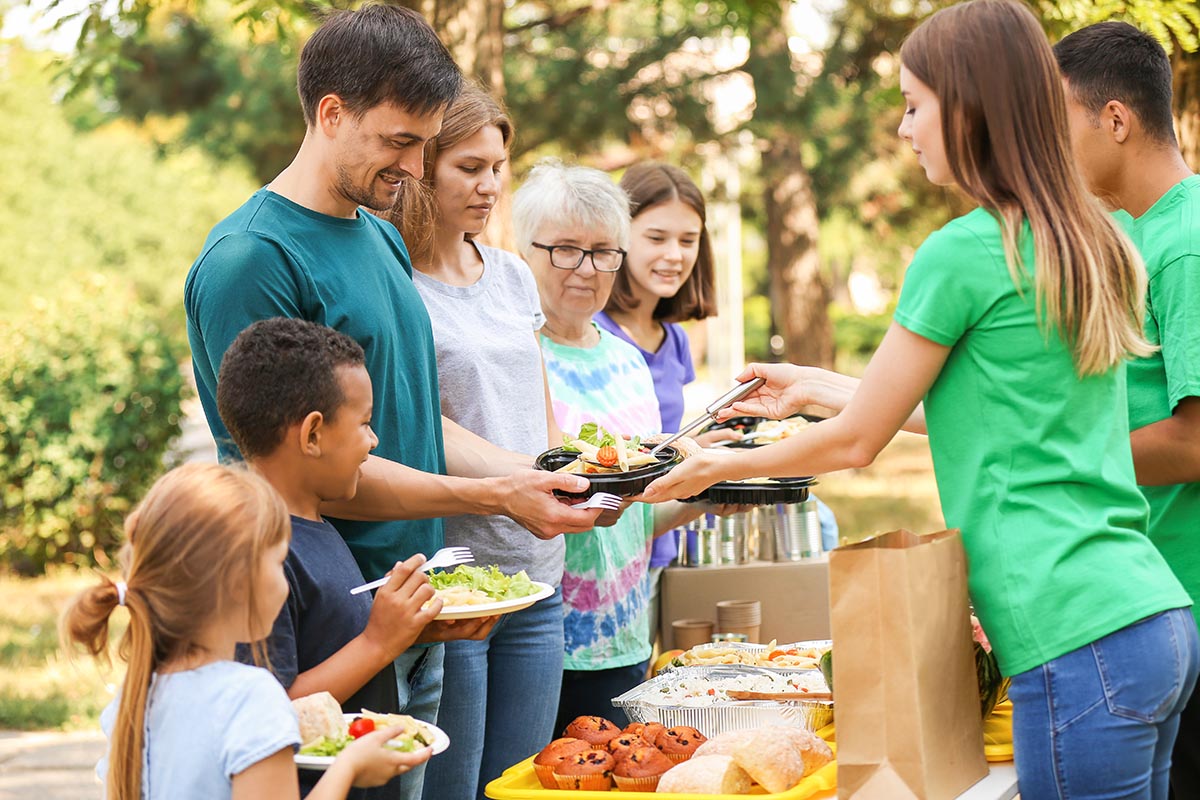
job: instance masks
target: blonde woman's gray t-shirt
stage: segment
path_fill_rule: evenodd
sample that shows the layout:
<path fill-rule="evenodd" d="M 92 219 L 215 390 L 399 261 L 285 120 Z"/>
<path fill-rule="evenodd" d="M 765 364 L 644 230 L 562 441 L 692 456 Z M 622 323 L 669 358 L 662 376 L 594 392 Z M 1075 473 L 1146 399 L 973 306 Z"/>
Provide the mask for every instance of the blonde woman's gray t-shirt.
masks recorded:
<path fill-rule="evenodd" d="M 544 322 L 536 285 L 527 263 L 507 251 L 476 244 L 484 265 L 482 277 L 470 287 L 449 286 L 414 269 L 413 281 L 427 308 L 433 326 L 442 414 L 499 447 L 533 456 L 548 449 L 547 418 L 542 362 L 536 334 Z M 495 564 L 508 574 L 524 568 L 532 579 L 558 586 L 562 575 L 564 548 L 562 536 L 544 542 L 507 517 L 458 516 L 444 519 L 446 545 L 470 545 L 477 565 Z"/>

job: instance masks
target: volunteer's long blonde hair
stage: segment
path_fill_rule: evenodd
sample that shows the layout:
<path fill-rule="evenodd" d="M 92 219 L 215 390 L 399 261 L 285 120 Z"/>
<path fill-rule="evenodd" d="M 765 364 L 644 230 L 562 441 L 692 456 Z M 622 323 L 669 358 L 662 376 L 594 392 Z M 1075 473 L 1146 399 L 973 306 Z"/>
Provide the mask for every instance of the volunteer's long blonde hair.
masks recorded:
<path fill-rule="evenodd" d="M 130 622 L 120 644 L 119 654 L 128 664 L 110 744 L 106 796 L 110 800 L 140 800 L 141 794 L 147 696 L 154 671 L 168 661 L 195 652 L 198 632 L 212 620 L 226 612 L 231 595 L 246 599 L 252 616 L 256 607 L 255 575 L 265 551 L 290 536 L 290 521 L 283 501 L 265 480 L 245 469 L 193 463 L 176 469 L 160 478 L 125 522 L 126 542 L 120 554 L 127 587 L 125 600 Z M 65 645 L 80 645 L 95 658 L 107 660 L 110 615 L 118 605 L 118 589 L 105 577 L 102 582 L 81 592 L 63 614 L 60 631 Z M 255 656 L 266 661 L 260 641 Z"/>
<path fill-rule="evenodd" d="M 1039 316 L 1048 334 L 1055 331 L 1070 345 L 1078 375 L 1102 374 L 1129 356 L 1144 356 L 1153 351 L 1142 335 L 1146 281 L 1144 265 L 1129 239 L 1087 190 L 1072 156 L 1063 86 L 1051 48 L 1035 17 L 1027 7 L 1013 0 L 971 0 L 935 13 L 912 33 L 901 49 L 901 63 L 937 95 L 941 109 L 944 149 L 956 182 L 967 195 L 999 218 L 1009 269 L 1018 288 L 1028 267 L 1020 258 L 1019 241 L 1024 218 L 1030 221 L 1035 255 L 1033 277 Z"/>

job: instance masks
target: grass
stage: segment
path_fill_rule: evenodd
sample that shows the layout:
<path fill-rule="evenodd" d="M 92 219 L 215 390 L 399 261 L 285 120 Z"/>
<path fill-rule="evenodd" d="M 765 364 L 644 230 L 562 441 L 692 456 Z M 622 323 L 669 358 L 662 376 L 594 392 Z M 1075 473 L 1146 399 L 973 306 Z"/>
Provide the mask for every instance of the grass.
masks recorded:
<path fill-rule="evenodd" d="M 73 596 L 96 579 L 92 573 L 61 570 L 42 578 L 30 579 L 0 575 L 0 729 L 41 730 L 52 729 L 69 730 L 95 727 L 101 710 L 109 701 L 120 673 L 117 669 L 102 669 L 85 656 L 67 658 L 58 647 L 57 617 Z M 124 627 L 123 613 L 113 615 L 112 635 L 114 643 Z"/>
<path fill-rule="evenodd" d="M 58 647 L 57 618 L 72 596 L 96 579 L 90 572 L 61 571 L 33 580 L 0 575 L 0 729 L 38 730 L 95 728 L 100 710 L 109 702 L 122 668 L 104 669 L 83 656 L 69 660 Z M 944 528 L 926 438 L 903 433 L 884 450 L 871 467 L 822 476 L 818 494 L 833 509 L 838 518 L 843 541 L 853 541 L 869 534 L 903 527 L 920 533 Z M 114 613 L 112 638 L 115 643 L 124 627 L 124 613 Z"/>
<path fill-rule="evenodd" d="M 933 474 L 932 462 L 926 437 L 901 432 L 884 450 L 869 468 L 842 471 L 821 477 L 816 494 L 832 508 L 838 520 L 842 542 L 856 541 L 874 533 L 903 528 L 919 533 L 937 531 L 945 527 Z"/>

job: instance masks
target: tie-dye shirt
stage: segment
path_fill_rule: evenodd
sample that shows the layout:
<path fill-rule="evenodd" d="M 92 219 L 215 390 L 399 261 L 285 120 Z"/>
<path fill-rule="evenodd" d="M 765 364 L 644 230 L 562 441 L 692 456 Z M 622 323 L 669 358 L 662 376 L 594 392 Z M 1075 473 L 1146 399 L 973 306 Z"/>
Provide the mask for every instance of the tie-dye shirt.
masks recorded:
<path fill-rule="evenodd" d="M 653 528 L 653 507 L 638 503 L 629 508 L 615 525 L 567 536 L 562 586 L 564 614 L 565 668 L 573 670 L 599 670 L 633 665 L 649 659 L 648 566 Z M 615 434 L 646 434 L 660 431 L 660 414 L 651 374 L 637 349 L 602 330 L 599 343 L 590 349 L 558 345 L 544 336 L 540 337 L 555 417 L 562 431 L 577 432 L 584 422 L 595 421 Z"/>

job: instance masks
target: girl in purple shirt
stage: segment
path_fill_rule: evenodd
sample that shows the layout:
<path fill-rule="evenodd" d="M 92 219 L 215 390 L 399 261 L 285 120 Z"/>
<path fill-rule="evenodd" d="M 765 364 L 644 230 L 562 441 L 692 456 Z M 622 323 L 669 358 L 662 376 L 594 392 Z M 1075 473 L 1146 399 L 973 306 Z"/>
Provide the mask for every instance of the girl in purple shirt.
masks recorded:
<path fill-rule="evenodd" d="M 628 169 L 620 183 L 630 199 L 632 226 L 630 244 L 622 269 L 617 272 L 609 302 L 594 318 L 601 327 L 638 348 L 650 369 L 659 404 L 663 432 L 678 431 L 684 411 L 683 386 L 695 378 L 688 337 L 679 322 L 704 319 L 716 313 L 713 255 L 705 220 L 705 201 L 697 185 L 681 169 L 661 163 L 643 162 Z M 657 585 L 663 569 L 674 559 L 678 548 L 673 534 L 656 538 L 650 560 L 652 633 L 657 630 Z M 718 430 L 696 437 L 703 446 L 741 435 L 732 430 Z"/>

